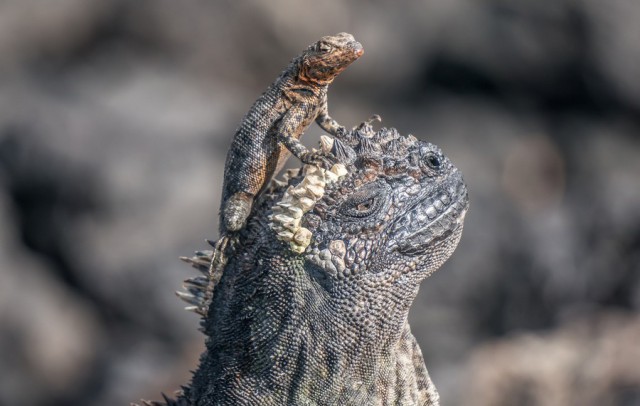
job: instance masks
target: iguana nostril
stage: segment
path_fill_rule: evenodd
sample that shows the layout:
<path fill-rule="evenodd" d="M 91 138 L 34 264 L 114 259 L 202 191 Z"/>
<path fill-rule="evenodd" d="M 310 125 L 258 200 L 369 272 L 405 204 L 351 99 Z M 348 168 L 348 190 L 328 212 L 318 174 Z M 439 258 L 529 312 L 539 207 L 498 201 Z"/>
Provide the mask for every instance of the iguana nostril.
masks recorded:
<path fill-rule="evenodd" d="M 438 211 L 442 211 L 444 207 L 443 203 L 439 200 L 435 200 L 433 204 L 433 205 Z"/>
<path fill-rule="evenodd" d="M 426 213 L 429 219 L 432 219 L 436 217 L 437 213 L 436 209 L 432 206 L 430 206 L 426 211 Z"/>

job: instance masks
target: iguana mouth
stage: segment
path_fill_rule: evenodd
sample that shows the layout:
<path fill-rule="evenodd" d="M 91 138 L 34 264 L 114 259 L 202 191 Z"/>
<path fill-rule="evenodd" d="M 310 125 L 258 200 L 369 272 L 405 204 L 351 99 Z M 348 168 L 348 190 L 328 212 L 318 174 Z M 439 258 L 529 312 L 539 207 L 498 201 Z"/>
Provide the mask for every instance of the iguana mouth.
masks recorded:
<path fill-rule="evenodd" d="M 415 256 L 424 254 L 429 250 L 446 240 L 461 228 L 468 208 L 466 186 L 461 182 L 452 196 L 446 193 L 440 193 L 437 198 L 427 197 L 419 202 L 406 216 L 406 223 L 408 227 L 400 233 L 398 240 L 397 251 L 404 255 Z"/>

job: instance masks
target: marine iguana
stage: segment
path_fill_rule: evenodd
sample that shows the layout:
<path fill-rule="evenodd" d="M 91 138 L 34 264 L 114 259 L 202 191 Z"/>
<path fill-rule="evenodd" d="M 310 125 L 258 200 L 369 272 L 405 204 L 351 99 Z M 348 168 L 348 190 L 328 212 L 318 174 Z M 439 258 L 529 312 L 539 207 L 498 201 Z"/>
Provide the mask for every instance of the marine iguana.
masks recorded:
<path fill-rule="evenodd" d="M 370 124 L 365 123 L 349 133 L 345 140 L 323 138 L 323 149 L 332 151 L 340 163 L 329 171 L 308 166 L 289 177 L 286 183 L 277 182 L 260 197 L 246 227 L 239 232 L 238 246 L 228 262 L 208 304 L 206 297 L 211 250 L 186 260 L 205 275 L 186 281 L 183 297 L 197 307 L 208 305 L 201 326 L 207 337 L 205 350 L 189 385 L 183 388 L 176 400 L 166 399 L 167 405 L 420 405 L 439 406 L 439 399 L 407 320 L 409 309 L 422 280 L 437 270 L 451 255 L 459 241 L 468 204 L 467 190 L 461 174 L 438 147 L 410 136 L 402 136 L 394 129 L 373 130 Z M 309 230 L 308 246 L 301 249 L 293 234 L 303 228 Z"/>

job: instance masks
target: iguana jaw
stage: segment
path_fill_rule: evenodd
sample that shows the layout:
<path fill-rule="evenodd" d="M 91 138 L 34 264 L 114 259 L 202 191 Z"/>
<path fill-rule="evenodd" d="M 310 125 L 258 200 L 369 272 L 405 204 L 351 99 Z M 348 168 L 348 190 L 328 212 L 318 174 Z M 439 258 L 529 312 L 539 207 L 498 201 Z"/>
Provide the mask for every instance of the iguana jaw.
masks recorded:
<path fill-rule="evenodd" d="M 398 229 L 397 249 L 401 254 L 409 256 L 418 256 L 426 254 L 438 245 L 452 236 L 461 227 L 468 208 L 467 190 L 464 183 L 459 183 L 457 187 L 451 188 L 454 193 L 438 192 L 429 194 L 413 207 L 407 215 L 407 228 Z"/>

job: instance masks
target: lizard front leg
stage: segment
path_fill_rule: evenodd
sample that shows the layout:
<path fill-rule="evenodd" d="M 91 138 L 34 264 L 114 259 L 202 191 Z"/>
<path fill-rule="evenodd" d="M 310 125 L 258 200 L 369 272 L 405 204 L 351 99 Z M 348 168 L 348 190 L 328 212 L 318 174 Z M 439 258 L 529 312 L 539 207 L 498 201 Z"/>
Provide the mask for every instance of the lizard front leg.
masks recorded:
<path fill-rule="evenodd" d="M 333 156 L 330 154 L 309 151 L 298 139 L 299 135 L 305 128 L 301 128 L 309 107 L 304 104 L 298 104 L 291 107 L 283 117 L 278 128 L 278 141 L 282 143 L 290 152 L 304 163 L 328 168 L 332 165 Z"/>
<path fill-rule="evenodd" d="M 345 138 L 347 132 L 345 127 L 340 125 L 339 123 L 328 114 L 328 108 L 327 99 L 325 95 L 321 107 L 316 119 L 316 123 L 324 130 L 330 134 L 341 139 Z"/>

